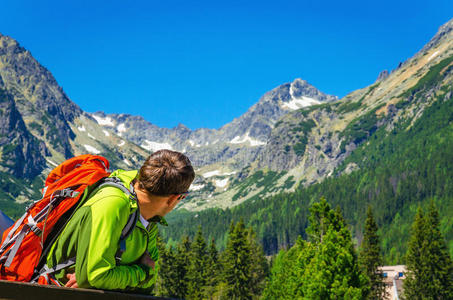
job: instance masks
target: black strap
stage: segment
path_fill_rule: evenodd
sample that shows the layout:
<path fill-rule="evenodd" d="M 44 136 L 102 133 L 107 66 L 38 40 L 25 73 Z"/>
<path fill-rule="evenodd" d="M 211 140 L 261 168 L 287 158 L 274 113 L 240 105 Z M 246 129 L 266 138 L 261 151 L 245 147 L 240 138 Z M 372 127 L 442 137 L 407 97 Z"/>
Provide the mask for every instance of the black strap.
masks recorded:
<path fill-rule="evenodd" d="M 119 247 L 115 255 L 115 258 L 118 265 L 121 261 L 122 254 L 126 251 L 126 242 L 125 242 L 128 236 L 132 233 L 133 229 L 134 229 L 139 217 L 139 209 L 136 209 L 129 217 L 128 221 L 122 231 L 120 239 Z"/>
<path fill-rule="evenodd" d="M 126 243 L 125 241 L 130 234 L 131 234 L 135 227 L 140 215 L 139 207 L 137 205 L 137 209 L 130 215 L 126 224 L 121 233 L 119 244 L 119 247 L 115 255 L 116 261 L 118 265 L 121 261 L 122 254 L 126 251 Z M 111 186 L 116 187 L 120 189 L 127 195 L 128 195 L 131 201 L 137 201 L 137 197 L 134 190 L 133 184 L 131 183 L 129 189 L 125 187 L 120 179 L 116 177 L 107 177 L 104 181 L 96 190 L 96 191 L 101 188 L 107 186 Z"/>

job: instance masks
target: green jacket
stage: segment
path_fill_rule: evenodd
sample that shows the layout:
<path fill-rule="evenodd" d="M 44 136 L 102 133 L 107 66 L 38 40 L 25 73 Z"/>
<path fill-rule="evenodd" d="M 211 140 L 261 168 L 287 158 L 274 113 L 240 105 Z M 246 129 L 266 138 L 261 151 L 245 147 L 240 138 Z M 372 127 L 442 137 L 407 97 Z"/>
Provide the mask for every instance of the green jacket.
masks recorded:
<path fill-rule="evenodd" d="M 93 288 L 115 290 L 134 290 L 140 292 L 148 292 L 156 281 L 159 255 L 156 243 L 158 229 L 156 221 L 150 223 L 146 229 L 139 219 L 134 229 L 125 241 L 126 249 L 121 258 L 121 263 L 117 265 L 115 258 L 119 245 L 120 235 L 128 220 L 130 214 L 137 209 L 137 203 L 130 200 L 120 189 L 113 187 L 103 187 L 80 207 L 76 211 L 52 247 L 47 257 L 47 264 L 49 268 L 76 256 L 76 264 L 55 274 L 56 279 L 64 285 L 67 281 L 66 274 L 75 272 L 78 286 L 82 288 Z M 137 174 L 137 171 L 129 171 L 117 170 L 110 175 L 117 177 L 128 187 Z M 154 270 L 137 262 L 147 250 L 156 265 Z M 158 221 L 162 224 L 167 225 L 163 218 Z"/>

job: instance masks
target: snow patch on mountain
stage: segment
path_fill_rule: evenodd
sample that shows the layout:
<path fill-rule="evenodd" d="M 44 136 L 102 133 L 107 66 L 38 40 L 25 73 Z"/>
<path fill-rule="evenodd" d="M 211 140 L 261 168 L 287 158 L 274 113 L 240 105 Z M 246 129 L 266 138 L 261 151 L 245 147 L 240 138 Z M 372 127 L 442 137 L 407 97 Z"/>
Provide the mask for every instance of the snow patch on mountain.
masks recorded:
<path fill-rule="evenodd" d="M 241 137 L 242 136 L 237 136 L 233 138 L 230 142 L 231 144 L 235 144 L 250 143 L 251 146 L 255 146 L 266 145 L 266 142 L 261 141 L 254 139 L 248 135 L 250 134 L 248 132 L 247 134 Z"/>
<path fill-rule="evenodd" d="M 125 124 L 123 123 L 119 124 L 117 127 L 117 131 L 120 133 L 127 131 L 126 130 Z"/>
<path fill-rule="evenodd" d="M 321 104 L 321 101 L 308 97 L 304 96 L 300 97 L 297 97 L 294 95 L 293 82 L 290 86 L 289 91 L 290 97 L 291 95 L 291 100 L 288 102 L 283 102 L 282 104 L 282 108 L 284 108 L 292 110 L 297 110 L 301 108 L 310 106 L 318 104 Z"/>
<path fill-rule="evenodd" d="M 123 140 L 117 145 L 120 147 L 125 145 L 125 141 Z"/>
<path fill-rule="evenodd" d="M 215 184 L 217 187 L 221 187 L 222 188 L 226 186 L 228 182 L 228 178 L 226 178 L 221 180 L 217 180 L 216 179 Z"/>
<path fill-rule="evenodd" d="M 87 151 L 94 154 L 98 154 L 102 152 L 100 151 L 94 147 L 90 145 L 85 144 L 83 145 Z"/>
<path fill-rule="evenodd" d="M 231 171 L 233 172 L 227 172 L 221 174 L 223 175 L 232 175 L 238 173 L 235 171 Z"/>
<path fill-rule="evenodd" d="M 201 144 L 196 143 L 192 140 L 188 139 L 190 140 L 187 140 L 188 143 L 193 147 L 194 147 L 198 148 L 202 146 Z M 206 146 L 209 145 L 209 142 L 206 142 Z"/>
<path fill-rule="evenodd" d="M 205 185 L 201 184 L 196 185 L 198 184 L 194 184 L 190 186 L 189 190 L 194 191 L 201 190 L 204 186 Z"/>
<path fill-rule="evenodd" d="M 112 119 L 109 117 L 102 118 L 102 117 L 92 114 L 91 116 L 96 120 L 99 125 L 104 126 L 115 126 Z"/>
<path fill-rule="evenodd" d="M 52 165 L 52 166 L 57 167 L 58 165 L 58 164 L 49 159 L 46 158 L 46 161 Z"/>
<path fill-rule="evenodd" d="M 215 171 L 210 171 L 202 174 L 203 177 L 206 178 L 212 177 L 215 176 L 227 176 L 231 175 L 236 174 L 236 171 L 230 172 L 221 173 L 220 170 L 213 170 Z"/>
<path fill-rule="evenodd" d="M 92 139 L 96 140 L 96 138 L 92 135 L 89 133 L 88 132 L 88 137 L 90 137 Z"/>
<path fill-rule="evenodd" d="M 80 126 L 82 127 L 77 127 L 77 129 L 81 132 L 85 132 L 86 130 L 84 126 Z"/>
<path fill-rule="evenodd" d="M 149 151 L 153 151 L 154 152 L 162 149 L 166 149 L 173 150 L 171 145 L 167 143 L 160 143 L 147 140 L 145 140 L 145 142 L 140 146 L 143 148 Z"/>
<path fill-rule="evenodd" d="M 433 59 L 433 58 L 439 54 L 439 51 L 435 51 L 428 59 L 428 62 Z"/>
<path fill-rule="evenodd" d="M 123 161 L 126 165 L 131 166 L 132 166 L 131 162 L 127 159 L 123 159 Z"/>
<path fill-rule="evenodd" d="M 220 175 L 220 170 L 216 170 L 208 172 L 207 172 L 201 175 L 205 178 L 208 178 L 213 176 L 217 176 Z"/>
<path fill-rule="evenodd" d="M 105 136 L 109 137 L 110 135 L 110 133 L 108 131 L 104 130 L 103 129 L 103 134 L 104 132 Z"/>
<path fill-rule="evenodd" d="M 315 99 L 303 96 L 300 98 L 293 98 L 289 101 L 291 102 L 283 102 L 282 106 L 283 108 L 287 108 L 292 110 L 296 110 L 301 108 L 310 106 L 320 104 L 321 102 Z"/>

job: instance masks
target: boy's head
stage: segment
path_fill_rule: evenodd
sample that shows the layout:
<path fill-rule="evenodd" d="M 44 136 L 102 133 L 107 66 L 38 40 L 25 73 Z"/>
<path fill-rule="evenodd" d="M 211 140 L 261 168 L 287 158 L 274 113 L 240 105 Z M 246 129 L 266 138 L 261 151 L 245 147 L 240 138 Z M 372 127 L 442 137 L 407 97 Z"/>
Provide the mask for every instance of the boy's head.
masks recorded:
<path fill-rule="evenodd" d="M 138 180 L 140 188 L 145 190 L 153 195 L 160 196 L 167 196 L 177 194 L 181 194 L 187 192 L 195 176 L 193 168 L 189 159 L 183 154 L 179 152 L 164 149 L 155 152 L 149 156 L 140 169 L 138 176 Z"/>
<path fill-rule="evenodd" d="M 163 216 L 169 212 L 174 208 L 181 198 L 180 196 L 185 194 L 188 190 L 195 176 L 193 168 L 189 159 L 183 154 L 175 151 L 167 150 L 159 150 L 150 155 L 139 171 L 136 183 L 136 190 L 141 212 L 144 217 L 148 218 L 156 215 Z"/>

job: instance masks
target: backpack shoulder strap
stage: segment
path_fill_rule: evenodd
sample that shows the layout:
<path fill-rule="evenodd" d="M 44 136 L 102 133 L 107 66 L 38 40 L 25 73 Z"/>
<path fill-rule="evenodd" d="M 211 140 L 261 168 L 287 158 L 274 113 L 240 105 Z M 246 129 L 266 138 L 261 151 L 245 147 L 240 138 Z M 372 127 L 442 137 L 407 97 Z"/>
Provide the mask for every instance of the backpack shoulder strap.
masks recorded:
<path fill-rule="evenodd" d="M 132 233 L 139 218 L 140 214 L 139 207 L 130 215 L 126 224 L 121 233 L 119 247 L 116 253 L 115 258 L 118 265 L 121 261 L 122 254 L 126 251 L 126 245 L 125 241 L 130 234 Z M 131 201 L 137 201 L 137 197 L 134 190 L 133 184 L 131 182 L 129 189 L 125 187 L 121 180 L 116 177 L 108 177 L 92 192 L 92 196 L 100 189 L 104 187 L 109 186 L 118 188 L 124 192 L 128 196 Z"/>

